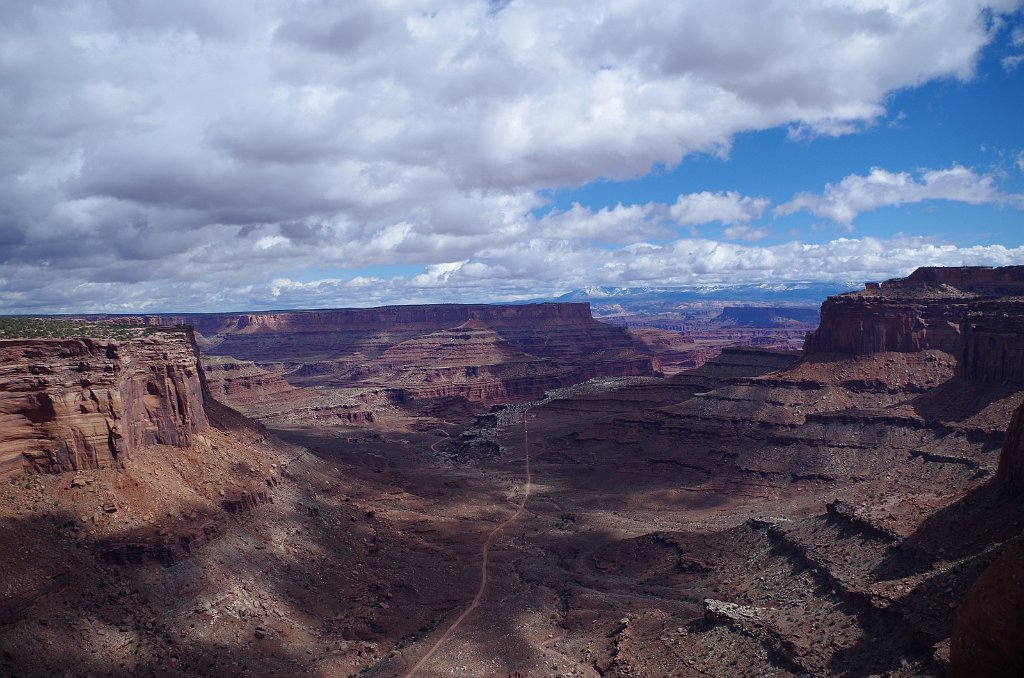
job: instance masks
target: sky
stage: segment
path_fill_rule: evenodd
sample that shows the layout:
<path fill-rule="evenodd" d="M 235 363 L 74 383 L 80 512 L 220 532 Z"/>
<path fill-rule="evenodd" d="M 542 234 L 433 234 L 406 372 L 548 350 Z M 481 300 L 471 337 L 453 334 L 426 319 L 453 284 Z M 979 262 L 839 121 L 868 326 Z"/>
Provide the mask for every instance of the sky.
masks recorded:
<path fill-rule="evenodd" d="M 338 307 L 437 302 L 493 302 L 553 296 L 586 286 L 655 287 L 738 283 L 877 280 L 907 274 L 919 265 L 1024 265 L 1024 13 L 1021 0 L 608 0 L 604 1 L 292 0 L 10 0 L 0 4 L 0 313 L 166 312 Z"/>

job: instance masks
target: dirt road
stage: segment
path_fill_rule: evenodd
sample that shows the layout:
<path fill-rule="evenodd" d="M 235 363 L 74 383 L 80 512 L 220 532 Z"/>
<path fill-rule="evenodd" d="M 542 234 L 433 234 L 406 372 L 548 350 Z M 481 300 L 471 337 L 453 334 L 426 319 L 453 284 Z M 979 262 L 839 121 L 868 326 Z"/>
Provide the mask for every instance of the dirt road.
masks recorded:
<path fill-rule="evenodd" d="M 526 482 L 521 500 L 515 512 L 492 529 L 482 545 L 481 570 L 480 581 L 475 594 L 471 602 L 434 643 L 427 652 L 409 671 L 404 674 L 404 678 L 411 678 L 425 665 L 445 642 L 460 626 L 463 622 L 481 603 L 485 595 L 488 583 L 489 555 L 490 547 L 507 526 L 517 520 L 524 511 L 531 492 L 532 480 L 532 474 L 530 464 L 530 456 L 528 422 L 528 412 L 524 412 L 523 421 L 523 435 L 524 467 Z"/>

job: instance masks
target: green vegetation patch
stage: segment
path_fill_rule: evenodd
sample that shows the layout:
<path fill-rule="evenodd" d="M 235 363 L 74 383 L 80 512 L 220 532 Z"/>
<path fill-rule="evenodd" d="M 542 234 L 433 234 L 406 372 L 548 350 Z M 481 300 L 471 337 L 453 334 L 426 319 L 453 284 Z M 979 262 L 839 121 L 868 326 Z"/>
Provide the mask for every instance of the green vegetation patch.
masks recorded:
<path fill-rule="evenodd" d="M 0 316 L 0 339 L 19 339 L 48 338 L 57 339 L 80 338 L 125 340 L 137 338 L 156 333 L 172 331 L 183 331 L 181 327 L 152 327 L 141 325 L 122 324 L 106 321 L 89 320 L 80 318 L 29 317 Z"/>

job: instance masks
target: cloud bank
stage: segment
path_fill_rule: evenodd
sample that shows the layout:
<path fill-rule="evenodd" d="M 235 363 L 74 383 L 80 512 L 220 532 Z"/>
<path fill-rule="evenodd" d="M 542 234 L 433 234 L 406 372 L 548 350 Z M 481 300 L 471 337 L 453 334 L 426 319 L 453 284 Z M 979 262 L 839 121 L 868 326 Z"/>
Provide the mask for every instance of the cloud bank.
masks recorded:
<path fill-rule="evenodd" d="M 998 204 L 1024 207 L 1021 195 L 1005 195 L 995 187 L 995 179 L 990 175 L 980 175 L 965 167 L 955 165 L 947 169 L 922 171 L 920 179 L 916 179 L 908 172 L 893 172 L 873 167 L 867 176 L 849 175 L 836 184 L 827 184 L 822 195 L 803 193 L 774 209 L 776 215 L 787 215 L 804 210 L 851 229 L 858 214 L 883 207 L 917 203 L 929 200 L 942 200 L 972 204 Z"/>
<path fill-rule="evenodd" d="M 685 281 L 707 276 L 738 281 L 758 276 L 795 277 L 875 272 L 868 239 L 755 248 L 701 238 L 704 223 L 726 226 L 723 238 L 751 242 L 768 235 L 769 200 L 728 191 L 681 194 L 675 202 L 550 210 L 543 196 L 548 189 L 641 175 L 695 153 L 726 154 L 735 134 L 785 126 L 815 134 L 842 134 L 870 125 L 884 113 L 887 93 L 938 78 L 969 79 L 1001 16 L 1020 7 L 1018 0 L 830 1 L 743 0 L 728 5 L 710 0 L 594 2 L 582 13 L 577 2 L 354 1 L 350 2 L 86 0 L 75 2 L 3 3 L 0 14 L 0 311 L 207 309 L 509 298 L 604 282 Z M 997 201 L 998 191 L 984 175 L 956 166 L 917 178 L 877 169 L 775 207 L 780 214 L 806 211 L 844 225 L 871 208 L 929 199 Z M 905 246 L 916 255 L 994 261 L 1017 254 L 995 248 L 953 252 L 917 240 Z M 359 273 L 377 267 L 401 267 L 397 277 Z"/>

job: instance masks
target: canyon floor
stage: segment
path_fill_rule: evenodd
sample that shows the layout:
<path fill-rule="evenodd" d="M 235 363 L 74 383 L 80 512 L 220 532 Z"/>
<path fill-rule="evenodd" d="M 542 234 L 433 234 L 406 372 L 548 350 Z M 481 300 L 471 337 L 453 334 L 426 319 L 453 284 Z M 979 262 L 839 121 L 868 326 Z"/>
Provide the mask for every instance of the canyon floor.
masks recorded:
<path fill-rule="evenodd" d="M 1024 503 L 994 484 L 994 449 L 972 465 L 907 457 L 908 475 L 858 478 L 853 487 L 822 474 L 799 479 L 760 471 L 711 472 L 718 455 L 708 450 L 665 450 L 635 432 L 638 402 L 704 400 L 717 379 L 736 384 L 736 372 L 759 372 L 791 357 L 738 352 L 675 379 L 606 378 L 553 393 L 540 401 L 505 407 L 471 425 L 417 432 L 348 427 L 300 426 L 264 431 L 228 420 L 199 441 L 197 452 L 134 459 L 127 469 L 23 478 L 4 487 L 2 549 L 7 590 L 0 662 L 6 675 L 619 676 L 704 675 L 941 675 L 944 638 L 968 580 L 955 572 L 980 557 L 967 546 L 940 558 L 927 523 L 954 525 L 989 546 L 968 511 L 952 523 L 943 515 L 959 504 L 1002 509 L 1006 522 L 987 531 L 1021 531 Z M 477 605 L 449 635 L 444 634 L 479 593 L 483 545 L 499 524 L 488 549 L 487 582 Z M 935 490 L 936 473 L 958 478 Z"/>
<path fill-rule="evenodd" d="M 946 675 L 1015 675 L 1022 665 L 1021 545 L 1024 533 L 1024 417 L 1019 341 L 1020 298 L 1001 294 L 997 314 L 962 292 L 934 294 L 894 283 L 889 291 L 840 297 L 824 306 L 822 328 L 804 352 L 731 348 L 702 366 L 667 376 L 600 376 L 488 408 L 439 391 L 399 416 L 347 421 L 332 407 L 333 418 L 272 416 L 263 425 L 216 401 L 183 361 L 120 387 L 123 394 L 138 394 L 142 423 L 124 436 L 136 448 L 74 469 L 10 474 L 0 486 L 0 672 L 10 676 L 649 676 Z M 20 389 L 0 392 L 0 414 L 32 432 L 70 417 L 80 433 L 97 420 L 97 370 L 71 355 L 68 343 L 53 344 L 49 363 L 27 361 Z M 272 371 L 253 368 L 251 384 L 272 384 L 282 398 L 255 397 L 243 378 L 217 392 L 248 413 L 310 411 L 307 399 Z M 145 356 L 167 355 L 175 337 L 145 339 Z M 129 344 L 87 344 L 96 355 L 129 355 Z M 56 409 L 32 390 L 49 375 Z M 952 298 L 972 324 L 955 329 Z M 202 418 L 186 406 L 203 395 Z M 474 326 L 453 333 L 472 338 L 484 331 Z M 492 392 L 506 383 L 484 374 Z M 250 337 L 246 350 L 265 350 Z M 500 345 L 489 336 L 475 346 Z"/>

